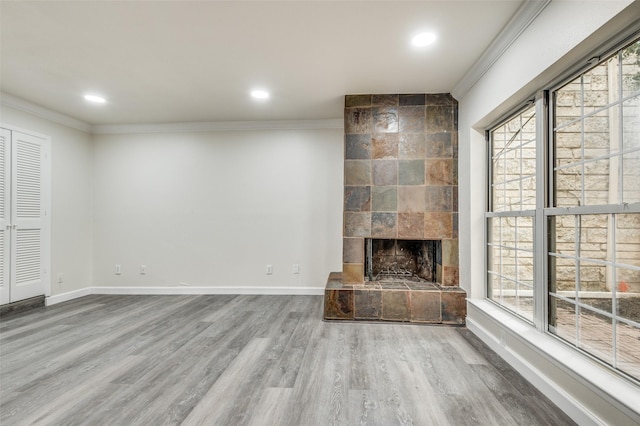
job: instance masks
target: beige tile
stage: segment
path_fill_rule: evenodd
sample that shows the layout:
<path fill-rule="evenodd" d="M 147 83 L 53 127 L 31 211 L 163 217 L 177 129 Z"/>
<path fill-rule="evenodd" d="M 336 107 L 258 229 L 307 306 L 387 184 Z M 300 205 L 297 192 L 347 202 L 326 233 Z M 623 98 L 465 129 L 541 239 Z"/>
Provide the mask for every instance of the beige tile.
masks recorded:
<path fill-rule="evenodd" d="M 426 195 L 424 186 L 398 186 L 398 212 L 425 212 L 425 197 Z"/>

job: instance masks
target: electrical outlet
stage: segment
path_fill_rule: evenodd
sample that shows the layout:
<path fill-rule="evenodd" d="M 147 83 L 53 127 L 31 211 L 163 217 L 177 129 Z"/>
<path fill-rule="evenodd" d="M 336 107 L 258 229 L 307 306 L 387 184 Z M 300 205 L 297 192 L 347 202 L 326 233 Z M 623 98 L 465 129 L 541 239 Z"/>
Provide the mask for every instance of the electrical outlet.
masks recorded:
<path fill-rule="evenodd" d="M 266 274 L 270 275 L 273 274 L 273 269 L 272 265 L 266 265 Z"/>
<path fill-rule="evenodd" d="M 121 270 L 121 265 L 117 264 L 116 263 L 114 272 L 116 275 L 120 275 L 122 273 Z"/>
<path fill-rule="evenodd" d="M 293 274 L 300 274 L 300 268 L 299 264 L 294 264 L 293 267 Z"/>
<path fill-rule="evenodd" d="M 147 265 L 141 265 L 140 268 L 140 274 L 142 275 L 146 275 L 147 271 Z"/>

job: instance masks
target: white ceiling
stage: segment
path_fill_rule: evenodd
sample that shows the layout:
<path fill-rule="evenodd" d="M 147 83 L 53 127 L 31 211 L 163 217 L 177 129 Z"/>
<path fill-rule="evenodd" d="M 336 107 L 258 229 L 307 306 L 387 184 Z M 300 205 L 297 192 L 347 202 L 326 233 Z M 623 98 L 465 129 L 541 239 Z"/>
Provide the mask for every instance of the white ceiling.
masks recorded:
<path fill-rule="evenodd" d="M 1 25 L 1 63 L 0 86 L 3 92 L 94 125 L 104 124 L 329 119 L 342 117 L 344 94 L 369 93 L 430 93 L 451 92 L 523 4 L 523 0 L 471 1 L 162 1 L 4 1 L 0 3 Z M 418 49 L 410 45 L 411 35 L 424 30 L 436 31 L 439 39 L 434 46 Z M 262 86 L 272 92 L 268 102 L 255 102 L 248 95 L 249 89 Z M 109 101 L 103 105 L 88 104 L 82 97 L 87 92 L 102 93 Z"/>

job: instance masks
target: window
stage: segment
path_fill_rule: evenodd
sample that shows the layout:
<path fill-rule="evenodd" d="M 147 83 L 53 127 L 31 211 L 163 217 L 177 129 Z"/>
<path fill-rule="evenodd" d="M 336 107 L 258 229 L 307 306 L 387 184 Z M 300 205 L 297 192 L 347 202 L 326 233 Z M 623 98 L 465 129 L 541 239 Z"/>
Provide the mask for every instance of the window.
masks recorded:
<path fill-rule="evenodd" d="M 488 297 L 533 322 L 533 220 L 536 203 L 536 134 L 535 107 L 530 106 L 494 129 L 490 132 L 491 152 L 491 162 L 490 169 L 491 183 L 490 211 L 487 215 L 488 239 Z"/>
<path fill-rule="evenodd" d="M 487 294 L 490 299 L 620 372 L 640 380 L 640 354 L 637 349 L 640 338 L 640 39 L 548 91 L 540 92 L 538 102 L 549 98 L 548 115 L 531 105 L 489 130 L 490 176 L 489 208 L 486 215 L 487 231 Z M 550 132 L 536 130 L 536 117 L 539 129 L 549 128 Z M 550 140 L 547 151 L 545 137 L 548 132 Z M 546 273 L 536 275 L 537 267 Z M 549 158 L 539 159 L 545 151 Z M 548 172 L 540 165 L 549 164 Z M 533 309 L 545 305 L 546 309 Z"/>
<path fill-rule="evenodd" d="M 640 379 L 640 355 L 637 350 L 640 335 L 640 158 L 640 41 L 636 41 L 552 92 L 553 134 L 553 207 L 547 210 L 549 237 L 549 289 L 548 330 L 617 369 Z"/>

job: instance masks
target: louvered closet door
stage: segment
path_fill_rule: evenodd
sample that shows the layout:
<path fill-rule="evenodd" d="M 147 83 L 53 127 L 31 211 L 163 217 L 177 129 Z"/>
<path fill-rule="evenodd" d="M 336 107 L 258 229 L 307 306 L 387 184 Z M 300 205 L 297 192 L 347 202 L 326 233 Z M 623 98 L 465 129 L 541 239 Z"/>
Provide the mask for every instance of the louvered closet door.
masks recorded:
<path fill-rule="evenodd" d="M 10 244 L 11 240 L 10 219 L 10 211 L 9 207 L 11 174 L 10 174 L 11 152 L 11 132 L 5 129 L 0 129 L 0 304 L 5 304 L 10 302 Z"/>
<path fill-rule="evenodd" d="M 44 245 L 45 239 L 43 234 L 45 221 L 44 200 L 45 179 L 43 167 L 45 151 L 44 146 L 44 140 L 33 136 L 18 132 L 12 132 L 12 146 L 11 225 L 11 260 L 12 264 L 11 273 L 10 300 L 15 301 L 45 294 L 45 286 L 43 265 Z"/>

